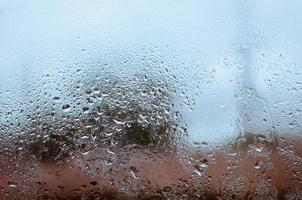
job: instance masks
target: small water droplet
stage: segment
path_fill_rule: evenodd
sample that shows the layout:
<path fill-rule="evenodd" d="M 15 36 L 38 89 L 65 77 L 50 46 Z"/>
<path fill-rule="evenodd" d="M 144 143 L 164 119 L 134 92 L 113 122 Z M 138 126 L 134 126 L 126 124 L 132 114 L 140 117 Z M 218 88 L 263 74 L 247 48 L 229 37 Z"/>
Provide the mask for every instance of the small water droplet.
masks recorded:
<path fill-rule="evenodd" d="M 9 181 L 8 183 L 9 187 L 16 188 L 17 187 L 17 183 L 13 181 Z"/>
<path fill-rule="evenodd" d="M 198 176 L 202 176 L 202 172 L 198 169 L 195 169 L 194 171 Z"/>
<path fill-rule="evenodd" d="M 60 100 L 60 97 L 56 96 L 52 98 L 54 99 L 52 100 L 56 101 Z"/>
<path fill-rule="evenodd" d="M 200 167 L 205 168 L 209 167 L 208 166 L 208 160 L 207 159 L 203 159 L 201 162 Z"/>
<path fill-rule="evenodd" d="M 93 186 L 96 186 L 97 184 L 97 182 L 96 181 L 92 181 L 89 183 Z"/>
<path fill-rule="evenodd" d="M 62 111 L 68 112 L 69 111 L 71 106 L 69 104 L 65 104 L 66 105 L 63 105 L 62 109 L 64 110 Z"/>
<path fill-rule="evenodd" d="M 260 169 L 260 164 L 261 163 L 257 162 L 255 164 L 255 169 Z"/>
<path fill-rule="evenodd" d="M 89 107 L 83 107 L 82 109 L 84 113 L 88 113 L 89 111 Z"/>

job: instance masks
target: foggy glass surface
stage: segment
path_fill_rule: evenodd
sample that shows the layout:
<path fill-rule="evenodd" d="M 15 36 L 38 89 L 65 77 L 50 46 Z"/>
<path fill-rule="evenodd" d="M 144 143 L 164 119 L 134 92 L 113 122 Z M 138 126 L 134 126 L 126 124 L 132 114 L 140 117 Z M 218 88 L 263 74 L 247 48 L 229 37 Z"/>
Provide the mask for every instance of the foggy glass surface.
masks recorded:
<path fill-rule="evenodd" d="M 162 1 L 82 0 L 22 1 L 0 1 L 0 159 L 0 199 L 62 199 L 73 198 L 94 199 L 211 199 L 302 199 L 302 114 L 302 57 L 302 28 L 301 1 L 245 0 Z"/>

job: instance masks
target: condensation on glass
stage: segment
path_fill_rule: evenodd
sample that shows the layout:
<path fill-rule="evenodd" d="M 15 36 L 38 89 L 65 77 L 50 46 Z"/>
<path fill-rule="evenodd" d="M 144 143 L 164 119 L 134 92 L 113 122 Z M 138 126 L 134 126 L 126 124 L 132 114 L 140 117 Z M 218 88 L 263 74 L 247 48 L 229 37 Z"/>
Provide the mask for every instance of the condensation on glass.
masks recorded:
<path fill-rule="evenodd" d="M 0 2 L 0 199 L 157 199 L 302 199 L 302 50 L 302 15 L 300 11 L 302 2 L 298 0 L 281 1 L 243 0 L 218 1 L 214 0 L 166 1 L 107 0 L 21 1 L 14 0 Z"/>

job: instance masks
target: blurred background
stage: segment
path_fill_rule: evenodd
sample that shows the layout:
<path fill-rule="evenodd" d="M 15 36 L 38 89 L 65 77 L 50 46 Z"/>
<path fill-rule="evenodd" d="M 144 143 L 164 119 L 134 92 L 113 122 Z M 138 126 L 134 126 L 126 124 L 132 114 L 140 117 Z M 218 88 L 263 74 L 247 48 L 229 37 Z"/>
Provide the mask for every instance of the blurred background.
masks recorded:
<path fill-rule="evenodd" d="M 143 71 L 148 74 L 157 74 L 163 79 L 167 79 L 174 88 L 173 93 L 175 107 L 182 114 L 190 142 L 206 142 L 210 145 L 218 146 L 224 144 L 246 132 L 258 134 L 301 134 L 302 117 L 302 77 L 301 73 L 302 17 L 300 10 L 302 2 L 298 0 L 282 1 L 276 2 L 272 0 L 263 1 L 259 0 L 187 1 L 138 1 L 134 0 L 126 1 L 69 0 L 61 1 L 16 1 L 0 1 L 0 59 L 1 71 L 0 75 L 1 127 L 3 131 L 9 124 L 26 123 L 26 118 L 38 105 L 43 110 L 55 95 L 60 97 L 60 106 L 74 101 L 71 96 L 71 85 L 74 80 L 90 81 L 111 73 L 122 79 L 127 79 L 130 87 L 131 78 L 137 71 Z"/>

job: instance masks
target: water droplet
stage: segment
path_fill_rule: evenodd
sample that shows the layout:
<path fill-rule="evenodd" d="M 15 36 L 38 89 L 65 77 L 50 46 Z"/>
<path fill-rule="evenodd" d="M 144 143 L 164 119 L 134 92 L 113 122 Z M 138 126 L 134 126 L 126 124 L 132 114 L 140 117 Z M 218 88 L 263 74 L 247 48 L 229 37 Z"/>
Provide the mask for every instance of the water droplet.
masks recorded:
<path fill-rule="evenodd" d="M 56 101 L 60 100 L 60 97 L 56 96 L 52 98 L 54 99 L 52 100 Z"/>
<path fill-rule="evenodd" d="M 97 184 L 97 182 L 96 181 L 92 181 L 89 183 L 93 186 L 96 186 Z"/>
<path fill-rule="evenodd" d="M 66 105 L 63 105 L 62 109 L 64 110 L 62 111 L 68 112 L 70 110 L 71 106 L 69 104 L 65 104 Z"/>
<path fill-rule="evenodd" d="M 255 164 L 255 169 L 260 169 L 260 163 L 257 161 Z"/>
<path fill-rule="evenodd" d="M 203 168 L 207 168 L 208 166 L 208 160 L 207 159 L 203 159 L 201 162 L 200 166 Z"/>
<path fill-rule="evenodd" d="M 17 183 L 13 181 L 9 181 L 8 183 L 9 187 L 16 188 L 17 187 Z"/>

